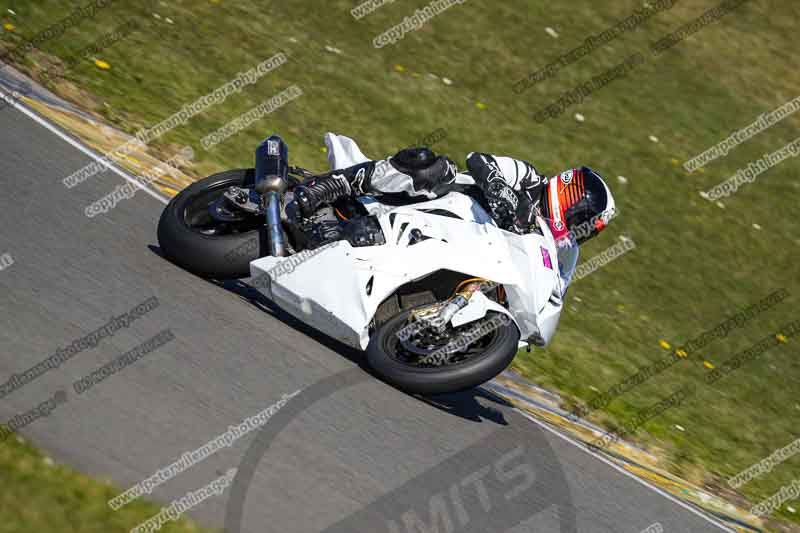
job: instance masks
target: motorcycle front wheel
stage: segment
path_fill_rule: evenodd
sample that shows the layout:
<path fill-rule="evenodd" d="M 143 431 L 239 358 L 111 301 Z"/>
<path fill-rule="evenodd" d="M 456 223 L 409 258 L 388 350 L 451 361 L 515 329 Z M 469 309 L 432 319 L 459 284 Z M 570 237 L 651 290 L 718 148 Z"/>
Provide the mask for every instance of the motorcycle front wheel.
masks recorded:
<path fill-rule="evenodd" d="M 517 353 L 520 336 L 515 323 L 500 313 L 490 312 L 485 318 L 455 329 L 448 327 L 446 339 L 428 340 L 424 335 L 404 339 L 404 328 L 408 327 L 410 315 L 414 309 L 407 309 L 381 325 L 374 331 L 366 352 L 369 365 L 384 381 L 406 392 L 425 395 L 451 393 L 473 388 L 495 377 L 510 365 Z M 460 348 L 456 353 L 446 355 L 446 362 L 436 355 L 456 345 Z"/>

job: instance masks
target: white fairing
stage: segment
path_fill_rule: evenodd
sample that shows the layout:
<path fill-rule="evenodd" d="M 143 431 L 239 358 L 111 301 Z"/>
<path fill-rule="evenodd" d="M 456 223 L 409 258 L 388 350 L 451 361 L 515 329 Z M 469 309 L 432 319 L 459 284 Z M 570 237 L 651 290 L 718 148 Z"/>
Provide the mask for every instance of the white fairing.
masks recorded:
<path fill-rule="evenodd" d="M 344 240 L 302 259 L 264 257 L 251 262 L 251 275 L 272 281 L 259 289 L 270 299 L 303 322 L 351 346 L 364 350 L 369 342 L 369 325 L 379 305 L 403 285 L 444 269 L 497 282 L 504 286 L 509 304 L 508 309 L 478 294 L 452 318 L 452 324 L 458 325 L 482 318 L 490 309 L 504 313 L 513 319 L 520 331 L 520 338 L 539 345 L 547 343 L 555 331 L 562 305 L 563 289 L 558 273 L 556 247 L 543 221 L 544 236 L 534 233 L 521 236 L 499 229 L 485 211 L 468 196 L 453 192 L 441 198 L 399 207 L 384 206 L 370 197 L 360 199 L 370 212 L 377 215 L 386 240 L 384 246 L 354 247 Z M 332 168 L 343 168 L 366 159 L 350 138 L 328 134 L 326 138 Z M 410 245 L 409 237 L 416 228 L 428 239 Z M 432 209 L 442 209 L 458 215 L 460 219 L 423 212 Z M 284 268 L 280 275 L 265 273 L 287 261 L 291 268 Z"/>

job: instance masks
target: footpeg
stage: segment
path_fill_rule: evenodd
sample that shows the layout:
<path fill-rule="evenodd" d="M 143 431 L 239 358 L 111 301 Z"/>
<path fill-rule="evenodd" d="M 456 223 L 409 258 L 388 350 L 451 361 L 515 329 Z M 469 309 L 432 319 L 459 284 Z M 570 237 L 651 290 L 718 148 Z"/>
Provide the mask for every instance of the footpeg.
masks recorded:
<path fill-rule="evenodd" d="M 222 195 L 230 206 L 238 210 L 244 211 L 250 214 L 257 215 L 264 213 L 261 203 L 260 196 L 253 190 L 236 187 L 231 187 Z"/>

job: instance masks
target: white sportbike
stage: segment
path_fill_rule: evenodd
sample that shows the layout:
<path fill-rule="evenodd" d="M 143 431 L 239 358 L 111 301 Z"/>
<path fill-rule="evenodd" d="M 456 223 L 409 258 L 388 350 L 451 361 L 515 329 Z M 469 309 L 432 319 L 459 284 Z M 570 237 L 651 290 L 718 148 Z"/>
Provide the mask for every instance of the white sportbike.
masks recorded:
<path fill-rule="evenodd" d="M 288 152 L 281 138 L 272 135 L 256 151 L 256 168 L 223 172 L 197 182 L 177 195 L 163 212 L 157 233 L 163 253 L 173 262 L 201 276 L 218 279 L 251 277 L 250 284 L 291 315 L 325 334 L 366 353 L 369 366 L 384 380 L 410 393 L 433 394 L 459 391 L 482 384 L 503 371 L 523 346 L 544 346 L 555 333 L 567 287 L 577 263 L 578 245 L 572 237 L 555 241 L 546 220 L 537 218 L 538 230 L 522 236 L 498 228 L 481 204 L 478 194 L 471 194 L 472 178 L 465 173 L 458 176 L 463 192 L 451 192 L 435 200 L 388 205 L 371 196 L 346 199 L 321 207 L 312 218 L 299 217 L 293 207 L 291 188 L 313 174 L 288 164 Z M 351 138 L 329 134 L 325 136 L 331 169 L 345 168 L 367 160 Z"/>

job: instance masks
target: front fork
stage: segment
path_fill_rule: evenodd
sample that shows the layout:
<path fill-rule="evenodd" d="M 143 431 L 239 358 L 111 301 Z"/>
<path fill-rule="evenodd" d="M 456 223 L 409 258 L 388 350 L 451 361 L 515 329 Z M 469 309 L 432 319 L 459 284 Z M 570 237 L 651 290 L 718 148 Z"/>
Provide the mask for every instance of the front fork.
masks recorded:
<path fill-rule="evenodd" d="M 452 318 L 462 309 L 467 306 L 472 295 L 477 292 L 488 292 L 497 287 L 497 284 L 481 278 L 471 278 L 461 283 L 456 289 L 453 296 L 443 302 L 439 302 L 415 311 L 411 315 L 415 319 L 440 333 L 444 332 Z"/>
<path fill-rule="evenodd" d="M 281 221 L 281 204 L 283 196 L 288 188 L 288 148 L 285 142 L 277 135 L 272 135 L 266 139 L 257 147 L 256 154 L 255 190 L 261 197 L 262 205 L 265 209 L 270 255 L 277 257 L 287 256 L 287 244 Z"/>

